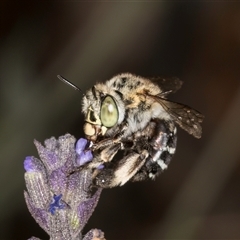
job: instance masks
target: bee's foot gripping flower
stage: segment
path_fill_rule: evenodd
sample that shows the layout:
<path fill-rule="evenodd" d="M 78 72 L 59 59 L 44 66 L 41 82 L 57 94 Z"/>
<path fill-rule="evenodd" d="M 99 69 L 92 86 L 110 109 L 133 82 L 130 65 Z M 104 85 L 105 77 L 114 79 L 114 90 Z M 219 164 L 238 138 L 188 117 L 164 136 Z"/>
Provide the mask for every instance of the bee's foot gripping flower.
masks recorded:
<path fill-rule="evenodd" d="M 35 220 L 46 232 L 50 237 L 50 239 L 69 240 L 82 239 L 87 240 L 96 239 L 101 240 L 105 239 L 103 234 L 100 230 L 94 229 L 88 232 L 83 239 L 82 234 L 82 230 L 97 205 L 101 192 L 100 187 L 92 196 L 91 182 L 92 184 L 92 174 L 90 170 L 83 168 L 78 171 L 73 171 L 80 165 L 91 160 L 92 156 L 91 152 L 85 150 L 87 142 L 85 139 L 79 139 L 75 147 L 75 138 L 68 133 L 57 140 L 53 137 L 45 141 L 45 147 L 41 145 L 38 141 L 34 142 L 38 151 L 41 160 L 34 157 L 26 157 L 24 162 L 25 174 L 25 178 L 27 190 L 24 194 L 28 209 Z"/>

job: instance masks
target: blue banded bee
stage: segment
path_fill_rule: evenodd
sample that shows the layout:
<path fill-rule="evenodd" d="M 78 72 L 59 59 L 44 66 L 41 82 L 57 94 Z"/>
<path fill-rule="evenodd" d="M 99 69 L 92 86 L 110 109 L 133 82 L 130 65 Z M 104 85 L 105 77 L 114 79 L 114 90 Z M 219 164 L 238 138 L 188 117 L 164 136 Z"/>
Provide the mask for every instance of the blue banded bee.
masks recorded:
<path fill-rule="evenodd" d="M 141 181 L 147 179 L 153 179 L 160 173 L 167 168 L 176 150 L 177 138 L 177 125 L 195 137 L 200 138 L 202 133 L 202 129 L 200 124 L 203 120 L 203 115 L 197 111 L 185 105 L 167 100 L 166 97 L 169 93 L 173 93 L 180 89 L 183 83 L 177 78 L 166 79 L 160 78 L 152 80 L 126 73 L 116 76 L 104 83 L 99 83 L 95 85 L 87 91 L 83 98 L 82 107 L 82 111 L 85 117 L 84 131 L 86 138 L 92 142 L 91 150 L 93 151 L 94 159 L 86 165 L 94 170 L 94 177 L 93 181 L 96 186 L 107 188 L 121 186 L 129 181 Z M 117 157 L 120 151 L 122 154 L 121 158 Z"/>

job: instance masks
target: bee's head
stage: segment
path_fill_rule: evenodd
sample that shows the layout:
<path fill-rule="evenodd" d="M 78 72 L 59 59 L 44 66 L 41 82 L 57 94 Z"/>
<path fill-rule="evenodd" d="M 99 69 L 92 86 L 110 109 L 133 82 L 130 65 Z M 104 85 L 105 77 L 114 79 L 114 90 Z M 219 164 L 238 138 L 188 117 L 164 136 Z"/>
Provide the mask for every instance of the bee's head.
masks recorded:
<path fill-rule="evenodd" d="M 123 102 L 119 93 L 109 88 L 108 88 L 106 84 L 97 84 L 87 91 L 83 99 L 82 106 L 82 110 L 85 116 L 84 132 L 86 136 L 86 138 L 94 142 L 97 140 L 98 136 L 103 136 L 108 133 L 110 129 L 112 129 L 120 123 L 121 123 L 124 117 L 125 112 L 123 106 Z"/>

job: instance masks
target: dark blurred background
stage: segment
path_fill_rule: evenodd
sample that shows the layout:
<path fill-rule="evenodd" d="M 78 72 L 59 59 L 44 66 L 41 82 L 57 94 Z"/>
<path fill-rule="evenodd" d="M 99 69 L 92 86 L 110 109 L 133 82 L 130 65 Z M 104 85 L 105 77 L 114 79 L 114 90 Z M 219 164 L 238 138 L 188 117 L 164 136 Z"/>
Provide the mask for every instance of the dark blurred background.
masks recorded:
<path fill-rule="evenodd" d="M 99 228 L 103 230 L 107 239 L 240 239 L 240 90 L 239 86 L 240 70 L 240 4 L 236 2 L 171 2 L 129 2 L 27 1 L 13 1 L 1 0 L 0 5 L 0 169 L 0 227 L 0 239 L 26 239 L 32 236 L 48 239 L 47 235 L 35 222 L 28 211 L 23 198 L 24 180 L 23 159 L 28 155 L 38 156 L 33 144 L 33 138 L 41 141 L 52 136 L 58 137 L 68 132 L 78 137 L 82 136 L 83 117 L 81 113 L 81 95 L 57 79 L 56 75 L 61 74 L 76 84 L 84 91 L 91 87 L 96 81 L 104 81 L 121 72 L 129 72 L 146 77 L 163 76 L 176 76 L 184 81 L 183 88 L 169 98 L 194 107 L 205 115 L 202 138 L 198 141 L 179 128 L 177 152 L 168 170 L 155 180 L 138 183 L 129 183 L 122 187 L 103 191 L 98 207 L 86 227 L 85 232 L 92 228 Z"/>

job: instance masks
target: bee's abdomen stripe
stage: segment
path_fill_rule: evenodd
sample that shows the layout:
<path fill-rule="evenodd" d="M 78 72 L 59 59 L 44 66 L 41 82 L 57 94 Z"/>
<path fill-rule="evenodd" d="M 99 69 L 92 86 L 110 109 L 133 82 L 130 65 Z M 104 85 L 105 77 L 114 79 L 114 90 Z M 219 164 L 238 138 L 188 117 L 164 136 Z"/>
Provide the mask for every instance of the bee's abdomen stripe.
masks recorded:
<path fill-rule="evenodd" d="M 155 176 L 167 168 L 176 150 L 177 140 L 176 128 L 175 126 L 171 126 L 168 122 L 164 122 L 160 121 L 162 122 L 158 122 L 156 129 L 158 132 L 157 131 L 154 138 L 153 136 L 152 145 L 151 156 L 148 157 L 146 166 L 148 170 L 148 174 L 149 178 L 155 178 Z"/>

